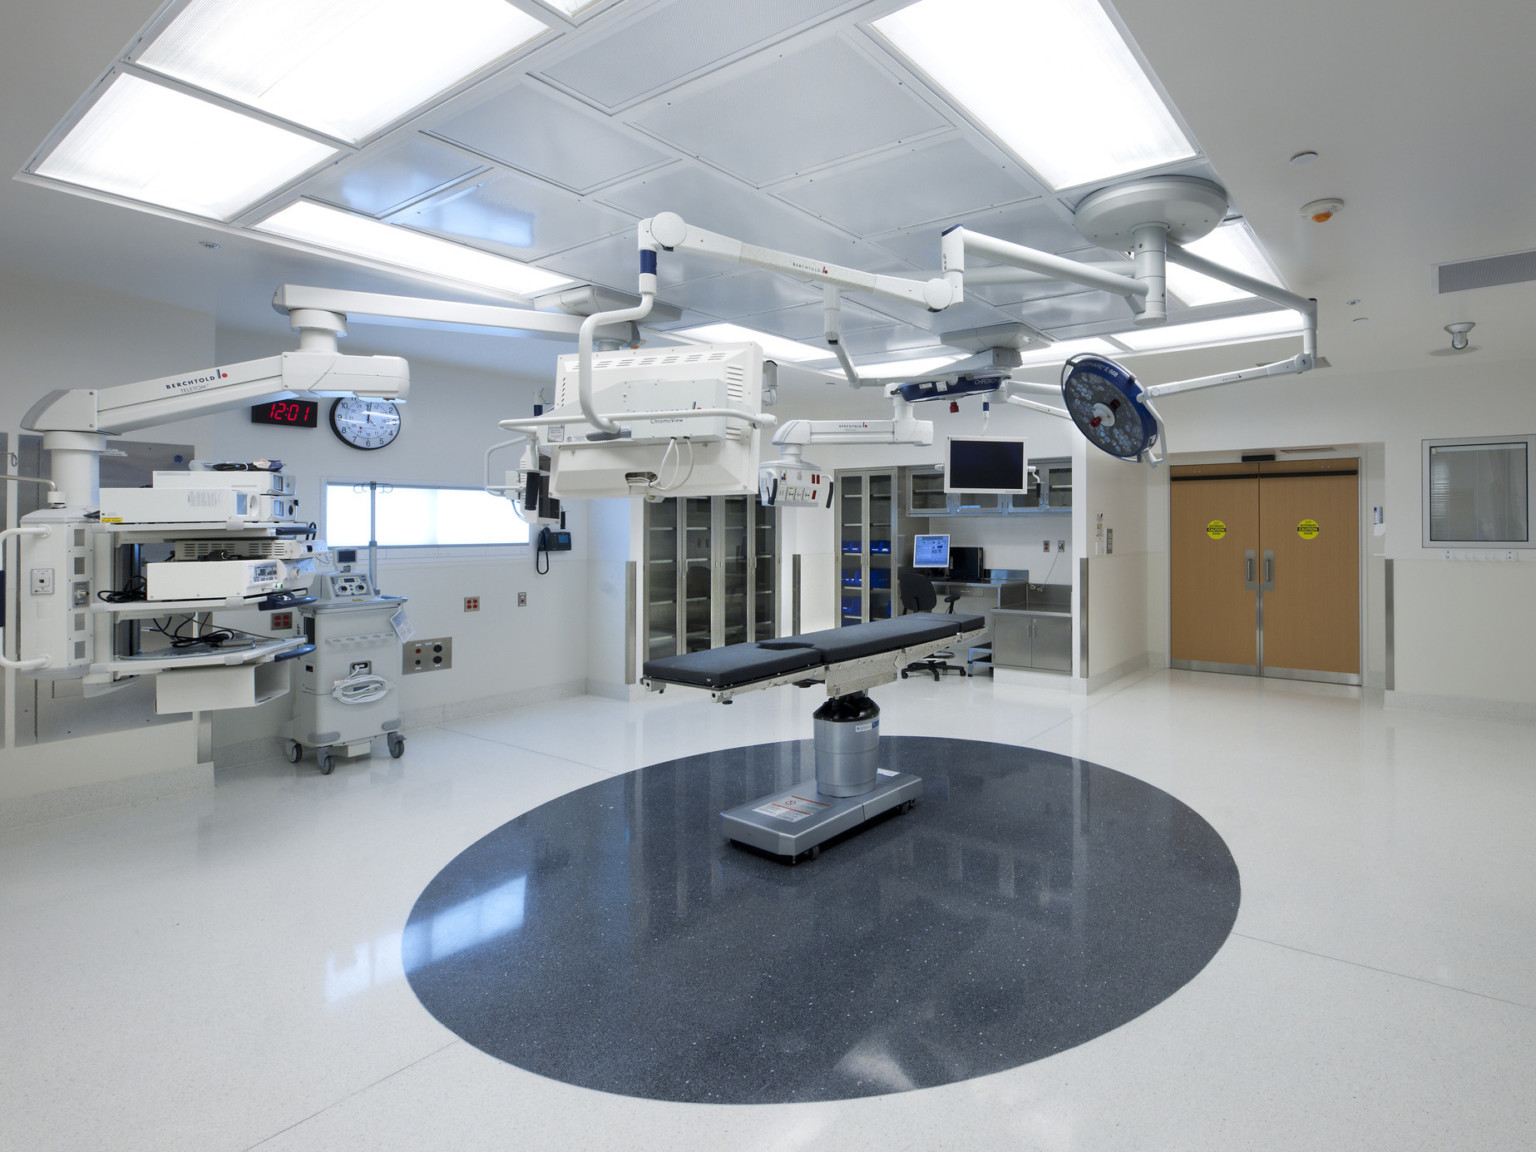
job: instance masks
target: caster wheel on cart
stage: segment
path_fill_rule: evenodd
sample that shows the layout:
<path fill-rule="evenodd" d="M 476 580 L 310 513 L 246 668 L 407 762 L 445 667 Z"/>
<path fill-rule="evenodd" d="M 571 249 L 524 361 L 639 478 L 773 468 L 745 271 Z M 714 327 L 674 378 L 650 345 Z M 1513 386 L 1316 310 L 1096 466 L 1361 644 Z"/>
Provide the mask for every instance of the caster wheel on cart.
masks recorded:
<path fill-rule="evenodd" d="M 322 775 L 330 775 L 334 771 L 335 761 L 333 756 L 329 749 L 321 749 L 317 751 L 317 764 Z"/>
<path fill-rule="evenodd" d="M 285 742 L 285 755 L 290 763 L 298 763 L 302 759 L 303 753 L 303 749 L 301 745 L 295 741 L 290 741 Z"/>
<path fill-rule="evenodd" d="M 390 733 L 387 738 L 387 742 L 389 754 L 392 758 L 400 758 L 403 754 L 405 743 L 404 736 L 397 733 Z"/>

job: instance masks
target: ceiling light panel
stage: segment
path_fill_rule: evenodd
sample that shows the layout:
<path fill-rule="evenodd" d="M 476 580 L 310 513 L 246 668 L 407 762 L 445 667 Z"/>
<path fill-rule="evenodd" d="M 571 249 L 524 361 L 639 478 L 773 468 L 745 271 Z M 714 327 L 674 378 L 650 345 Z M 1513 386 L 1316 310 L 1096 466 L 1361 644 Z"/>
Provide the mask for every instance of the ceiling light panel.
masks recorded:
<path fill-rule="evenodd" d="M 835 355 L 829 346 L 817 347 L 729 323 L 718 323 L 678 331 L 677 335 L 713 344 L 753 342 L 760 345 L 766 357 L 796 362 L 823 360 Z"/>
<path fill-rule="evenodd" d="M 1057 191 L 1194 157 L 1197 153 L 1098 0 L 921 0 L 873 23 L 889 41 Z M 1010 45 L 1022 55 L 1002 64 L 990 59 L 990 46 Z"/>
<path fill-rule="evenodd" d="M 193 0 L 135 61 L 138 65 L 336 138 L 357 142 L 542 33 L 547 25 L 501 0 L 265 0 Z"/>
<path fill-rule="evenodd" d="M 1289 310 L 1272 312 L 1116 333 L 1114 339 L 1137 351 L 1148 351 L 1246 342 L 1299 333 L 1303 326 L 1300 314 Z"/>
<path fill-rule="evenodd" d="M 1276 271 L 1264 254 L 1247 223 L 1239 220 L 1220 226 L 1205 237 L 1183 246 L 1192 253 L 1212 262 L 1282 287 Z M 1168 289 L 1184 303 L 1193 307 L 1248 298 L 1250 294 L 1232 286 L 1195 272 L 1169 261 L 1167 267 Z"/>
<path fill-rule="evenodd" d="M 298 134 L 130 75 L 118 75 L 51 153 L 34 170 L 35 174 L 207 218 L 226 220 L 333 155 L 335 150 Z"/>
<path fill-rule="evenodd" d="M 353 255 L 408 270 L 508 292 L 527 294 L 542 292 L 570 283 L 567 277 L 463 245 L 307 201 L 297 201 L 252 227 L 256 230 L 296 240 L 347 255 Z"/>

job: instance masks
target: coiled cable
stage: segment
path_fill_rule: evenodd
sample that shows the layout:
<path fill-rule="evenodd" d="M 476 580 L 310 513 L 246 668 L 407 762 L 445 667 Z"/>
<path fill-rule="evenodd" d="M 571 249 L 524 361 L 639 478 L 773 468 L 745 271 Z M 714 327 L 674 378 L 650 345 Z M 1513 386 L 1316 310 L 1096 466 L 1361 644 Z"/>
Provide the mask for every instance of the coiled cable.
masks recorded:
<path fill-rule="evenodd" d="M 382 698 L 392 689 L 393 685 L 380 675 L 368 673 L 356 673 L 336 683 L 331 694 L 341 704 L 360 704 L 369 703 Z"/>

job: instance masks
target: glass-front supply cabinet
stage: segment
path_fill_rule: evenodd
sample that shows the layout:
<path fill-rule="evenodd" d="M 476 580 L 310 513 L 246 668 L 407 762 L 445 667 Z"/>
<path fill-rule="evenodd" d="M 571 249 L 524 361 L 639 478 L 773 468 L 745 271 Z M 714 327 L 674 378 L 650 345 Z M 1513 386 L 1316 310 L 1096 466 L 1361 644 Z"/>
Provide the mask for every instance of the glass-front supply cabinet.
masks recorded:
<path fill-rule="evenodd" d="M 898 472 L 888 471 L 839 472 L 836 477 L 838 550 L 838 596 L 840 624 L 853 624 L 900 615 L 896 576 L 898 567 L 912 559 L 903 553 L 911 548 L 910 520 L 898 506 Z"/>
<path fill-rule="evenodd" d="M 777 509 L 762 508 L 752 496 L 672 498 L 645 506 L 644 648 L 647 659 L 703 650 L 726 644 L 777 636 Z"/>
<path fill-rule="evenodd" d="M 908 504 L 913 515 L 942 516 L 991 516 L 1021 513 L 1037 514 L 1069 511 L 1072 505 L 1072 467 L 1070 458 L 1031 459 L 1032 473 L 1029 478 L 1027 492 L 1003 496 L 977 493 L 944 493 L 944 473 L 936 468 L 912 468 L 907 471 L 906 480 Z"/>

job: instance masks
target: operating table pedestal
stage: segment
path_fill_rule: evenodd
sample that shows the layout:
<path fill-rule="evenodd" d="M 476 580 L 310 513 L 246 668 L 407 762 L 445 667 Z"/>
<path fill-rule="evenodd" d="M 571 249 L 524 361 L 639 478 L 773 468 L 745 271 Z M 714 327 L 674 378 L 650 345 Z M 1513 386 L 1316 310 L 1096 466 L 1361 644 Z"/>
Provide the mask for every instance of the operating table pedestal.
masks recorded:
<path fill-rule="evenodd" d="M 817 855 L 821 844 L 892 809 L 912 806 L 924 791 L 918 776 L 878 768 L 879 708 L 863 691 L 828 699 L 814 714 L 815 783 L 809 781 L 721 813 L 722 832 L 730 839 L 795 861 L 804 854 Z"/>

